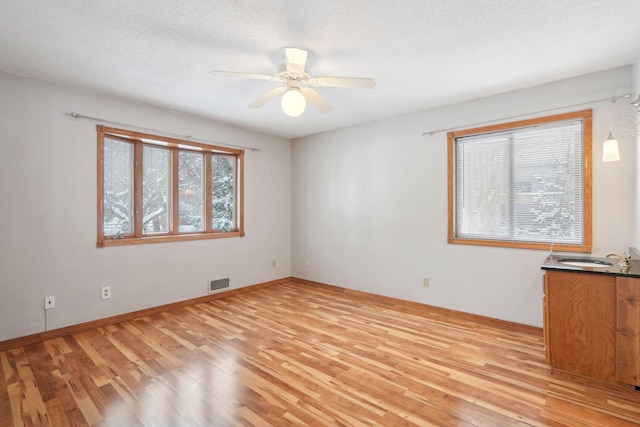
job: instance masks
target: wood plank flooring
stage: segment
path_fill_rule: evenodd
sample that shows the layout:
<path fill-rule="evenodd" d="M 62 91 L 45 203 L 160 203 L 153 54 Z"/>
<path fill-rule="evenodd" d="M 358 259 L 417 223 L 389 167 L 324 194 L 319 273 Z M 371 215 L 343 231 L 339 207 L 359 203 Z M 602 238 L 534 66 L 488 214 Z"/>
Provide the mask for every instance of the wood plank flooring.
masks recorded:
<path fill-rule="evenodd" d="M 321 288 L 287 282 L 245 293 L 0 352 L 0 426 L 361 426 L 613 426 L 640 425 L 640 392 L 575 381 L 552 373 L 544 360 L 543 339 L 539 334 L 508 330 L 420 309 L 404 307 Z"/>

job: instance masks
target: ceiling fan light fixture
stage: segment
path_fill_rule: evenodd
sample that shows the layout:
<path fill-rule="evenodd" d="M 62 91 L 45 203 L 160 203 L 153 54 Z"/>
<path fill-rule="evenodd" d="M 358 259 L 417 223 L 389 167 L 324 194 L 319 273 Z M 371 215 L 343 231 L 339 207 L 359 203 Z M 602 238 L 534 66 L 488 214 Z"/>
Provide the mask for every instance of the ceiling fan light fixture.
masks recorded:
<path fill-rule="evenodd" d="M 281 105 L 283 112 L 287 115 L 291 117 L 297 117 L 301 115 L 305 110 L 306 106 L 306 101 L 304 97 L 298 88 L 290 88 L 282 97 L 281 101 Z"/>
<path fill-rule="evenodd" d="M 279 66 L 276 74 L 274 75 L 212 70 L 211 73 L 255 79 L 279 82 L 281 86 L 273 88 L 249 104 L 249 108 L 259 108 L 269 101 L 281 95 L 281 107 L 284 113 L 291 117 L 300 116 L 305 110 L 307 101 L 323 113 L 327 113 L 333 110 L 332 105 L 317 92 L 308 86 L 371 89 L 375 86 L 375 82 L 372 78 L 354 77 L 339 77 L 333 76 L 313 77 L 307 72 L 306 67 L 308 52 L 302 49 L 292 48 L 284 48 L 284 55 L 285 63 Z"/>

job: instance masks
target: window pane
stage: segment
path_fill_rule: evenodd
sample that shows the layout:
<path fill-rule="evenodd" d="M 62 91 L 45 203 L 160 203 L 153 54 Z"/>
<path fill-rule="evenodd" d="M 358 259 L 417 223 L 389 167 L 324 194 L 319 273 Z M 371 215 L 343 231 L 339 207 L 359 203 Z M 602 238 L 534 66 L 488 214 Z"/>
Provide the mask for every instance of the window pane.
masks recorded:
<path fill-rule="evenodd" d="M 212 226 L 214 230 L 230 230 L 236 228 L 236 221 L 235 214 L 236 184 L 235 180 L 236 172 L 236 161 L 234 156 L 212 155 Z"/>
<path fill-rule="evenodd" d="M 143 204 L 143 234 L 162 233 L 167 233 L 169 230 L 169 212 L 170 184 L 169 174 L 170 168 L 170 150 L 163 148 L 159 148 L 148 146 L 144 146 L 143 151 Z"/>
<path fill-rule="evenodd" d="M 133 216 L 133 144 L 114 139 L 104 138 L 104 214 L 103 225 L 104 235 L 132 234 L 134 223 Z"/>
<path fill-rule="evenodd" d="M 204 157 L 202 153 L 179 151 L 179 232 L 195 232 L 204 230 L 204 210 L 203 181 Z"/>

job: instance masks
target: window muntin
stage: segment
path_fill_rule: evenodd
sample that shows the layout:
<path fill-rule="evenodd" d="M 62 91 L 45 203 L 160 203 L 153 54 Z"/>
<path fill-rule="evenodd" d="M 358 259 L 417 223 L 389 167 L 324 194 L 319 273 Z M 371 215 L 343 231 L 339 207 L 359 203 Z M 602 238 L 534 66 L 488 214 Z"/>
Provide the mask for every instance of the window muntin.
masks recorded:
<path fill-rule="evenodd" d="M 450 243 L 542 249 L 548 249 L 552 243 L 555 249 L 570 251 L 589 252 L 591 247 L 591 110 L 449 133 L 449 216 L 448 239 Z"/>
<path fill-rule="evenodd" d="M 239 236 L 243 236 L 243 169 L 244 151 L 113 128 L 98 125 L 98 247 L 105 246 Z"/>

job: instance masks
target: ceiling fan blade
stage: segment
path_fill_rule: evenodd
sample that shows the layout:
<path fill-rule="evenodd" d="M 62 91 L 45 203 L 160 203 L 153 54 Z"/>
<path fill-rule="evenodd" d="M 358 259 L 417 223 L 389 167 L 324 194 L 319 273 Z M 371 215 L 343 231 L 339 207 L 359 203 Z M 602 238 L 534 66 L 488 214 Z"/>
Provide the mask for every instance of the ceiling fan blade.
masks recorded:
<path fill-rule="evenodd" d="M 300 74 L 304 73 L 307 57 L 308 52 L 304 50 L 295 48 L 285 48 L 285 52 L 286 70 L 292 73 Z"/>
<path fill-rule="evenodd" d="M 344 77 L 313 77 L 309 79 L 309 83 L 314 86 L 342 87 L 355 88 L 370 89 L 375 86 L 375 81 L 370 78 Z"/>
<path fill-rule="evenodd" d="M 306 87 L 299 89 L 307 101 L 308 101 L 313 105 L 320 111 L 324 113 L 329 112 L 333 110 L 333 106 L 323 97 L 316 91 L 314 89 Z"/>
<path fill-rule="evenodd" d="M 257 79 L 274 81 L 278 81 L 277 76 L 271 75 L 262 74 L 248 73 L 239 72 L 221 71 L 213 70 L 208 73 L 227 76 L 253 79 Z"/>
<path fill-rule="evenodd" d="M 263 95 L 258 98 L 252 103 L 249 106 L 249 108 L 258 108 L 262 106 L 270 100 L 285 92 L 286 92 L 287 88 L 282 86 L 272 89 Z"/>

